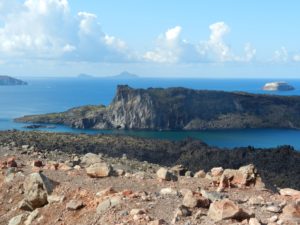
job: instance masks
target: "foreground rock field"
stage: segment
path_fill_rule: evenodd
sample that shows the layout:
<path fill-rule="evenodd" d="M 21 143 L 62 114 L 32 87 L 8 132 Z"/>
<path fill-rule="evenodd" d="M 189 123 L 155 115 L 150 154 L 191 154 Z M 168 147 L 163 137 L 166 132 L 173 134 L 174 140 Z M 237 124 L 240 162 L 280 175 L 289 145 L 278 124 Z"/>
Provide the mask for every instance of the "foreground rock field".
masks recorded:
<path fill-rule="evenodd" d="M 236 169 L 230 169 L 220 166 L 205 170 L 191 171 L 180 165 L 161 166 L 157 164 L 129 159 L 125 153 L 120 157 L 112 157 L 102 154 L 86 153 L 82 154 L 65 152 L 58 149 L 54 151 L 47 151 L 32 145 L 19 145 L 13 142 L 9 143 L 1 143 L 0 150 L 0 225 L 34 225 L 39 224 L 56 225 L 108 225 L 112 224 L 127 225 L 143 224 L 150 225 L 176 224 L 181 225 L 206 224 L 243 224 L 248 225 L 266 224 L 270 225 L 281 224 L 295 225 L 300 224 L 300 192 L 294 189 L 283 188 L 272 191 L 266 188 L 255 166 L 251 164 L 242 166 Z"/>

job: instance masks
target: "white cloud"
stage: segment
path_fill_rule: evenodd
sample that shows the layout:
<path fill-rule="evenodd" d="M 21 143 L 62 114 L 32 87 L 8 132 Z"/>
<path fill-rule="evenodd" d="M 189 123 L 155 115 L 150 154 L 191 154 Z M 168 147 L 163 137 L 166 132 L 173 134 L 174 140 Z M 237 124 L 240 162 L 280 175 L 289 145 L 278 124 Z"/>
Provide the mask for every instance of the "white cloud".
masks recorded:
<path fill-rule="evenodd" d="M 279 50 L 277 50 L 274 52 L 272 61 L 277 62 L 288 62 L 289 60 L 289 54 L 287 50 L 283 45 Z"/>
<path fill-rule="evenodd" d="M 168 29 L 164 34 L 159 36 L 157 40 L 157 42 L 155 50 L 146 52 L 144 55 L 144 59 L 148 61 L 151 61 L 161 63 L 175 63 L 179 60 L 181 52 L 182 52 L 182 44 L 180 38 L 181 33 L 182 29 L 180 26 L 176 26 L 176 27 Z"/>
<path fill-rule="evenodd" d="M 155 49 L 144 54 L 144 58 L 148 61 L 156 62 L 161 63 L 176 63 L 195 62 L 199 63 L 204 62 L 232 62 L 236 61 L 243 62 L 249 62 L 255 57 L 256 53 L 256 49 L 252 47 L 250 43 L 245 44 L 245 55 L 241 56 L 237 56 L 233 54 L 231 48 L 224 42 L 224 36 L 229 33 L 230 29 L 228 25 L 224 22 L 217 22 L 209 26 L 211 33 L 208 40 L 200 42 L 200 44 L 196 45 L 189 42 L 181 38 L 182 28 L 179 26 L 169 29 L 164 34 L 159 36 L 157 40 Z"/>
<path fill-rule="evenodd" d="M 288 51 L 288 49 L 286 47 L 282 46 L 282 47 L 274 52 L 271 62 L 276 63 L 282 63 L 280 64 L 287 63 L 296 63 L 300 62 L 300 55 L 299 51 L 298 53 Z"/>
<path fill-rule="evenodd" d="M 177 41 L 181 33 L 182 29 L 180 26 L 176 26 L 176 27 L 170 29 L 166 31 L 165 36 L 166 40 L 169 41 Z"/>
<path fill-rule="evenodd" d="M 209 26 L 211 32 L 209 40 L 201 43 L 198 47 L 200 54 L 202 54 L 203 58 L 207 58 L 208 61 L 215 62 L 248 62 L 252 61 L 256 54 L 256 49 L 252 47 L 251 43 L 246 43 L 244 49 L 245 54 L 241 56 L 234 54 L 232 50 L 229 45 L 225 43 L 224 38 L 230 31 L 230 27 L 224 22 L 218 22 Z"/>
<path fill-rule="evenodd" d="M 225 38 L 230 32 L 231 28 L 226 23 L 222 21 L 214 23 L 209 26 L 210 34 L 206 40 L 199 41 L 198 43 L 191 43 L 182 37 L 183 28 L 179 25 L 169 28 L 156 39 L 154 48 L 148 51 L 140 53 L 134 51 L 128 48 L 127 44 L 120 38 L 103 31 L 98 19 L 97 15 L 87 12 L 79 12 L 75 17 L 71 14 L 69 5 L 67 0 L 0 0 L 0 58 L 5 60 L 5 62 L 16 60 L 36 59 L 39 60 L 59 60 L 76 61 L 99 62 L 125 62 L 132 61 L 141 63 L 148 62 L 171 64 L 176 63 L 218 63 L 235 62 L 246 63 L 255 60 L 257 50 L 249 43 L 244 44 L 244 54 L 235 54 Z M 284 46 L 273 53 L 272 61 L 277 63 L 288 62 L 300 62 L 300 54 L 290 54 Z"/>
<path fill-rule="evenodd" d="M 168 29 L 164 34 L 159 36 L 156 42 L 156 46 L 154 50 L 146 52 L 143 57 L 146 61 L 150 61 L 158 63 L 176 63 L 197 62 L 202 61 L 201 58 L 202 57 L 198 52 L 196 46 L 181 38 L 182 27 L 176 25 L 175 27 Z"/>
<path fill-rule="evenodd" d="M 125 42 L 113 36 L 111 36 L 103 32 L 96 15 L 85 12 L 79 12 L 77 17 L 73 17 L 70 12 L 69 5 L 67 0 L 27 0 L 22 3 L 18 3 L 12 0 L 0 0 L 0 12 L 10 7 L 10 11 L 5 16 L 1 17 L 3 25 L 0 29 L 0 56 L 15 58 L 15 57 L 37 59 L 59 59 L 89 61 L 107 61 L 111 62 L 116 61 L 127 61 L 129 58 L 129 53 Z"/>
<path fill-rule="evenodd" d="M 257 50 L 254 48 L 253 47 L 250 43 L 246 43 L 244 49 L 245 53 L 245 57 L 244 60 L 248 62 L 252 60 L 255 57 Z"/>
<path fill-rule="evenodd" d="M 97 17 L 95 14 L 84 12 L 80 12 L 78 13 L 79 21 L 79 31 L 80 35 L 97 35 L 102 36 L 103 34 L 103 33 L 100 26 L 97 22 Z"/>
<path fill-rule="evenodd" d="M 76 50 L 76 47 L 72 45 L 68 44 L 66 44 L 63 48 L 63 52 L 72 52 Z"/>
<path fill-rule="evenodd" d="M 209 41 L 207 43 L 207 47 L 208 51 L 212 51 L 217 57 L 220 61 L 230 61 L 232 58 L 230 51 L 230 48 L 224 43 L 223 39 L 226 34 L 229 33 L 230 29 L 228 25 L 223 22 L 218 22 L 209 26 L 211 33 Z"/>
<path fill-rule="evenodd" d="M 300 54 L 296 54 L 293 56 L 293 60 L 296 62 L 300 62 Z"/>

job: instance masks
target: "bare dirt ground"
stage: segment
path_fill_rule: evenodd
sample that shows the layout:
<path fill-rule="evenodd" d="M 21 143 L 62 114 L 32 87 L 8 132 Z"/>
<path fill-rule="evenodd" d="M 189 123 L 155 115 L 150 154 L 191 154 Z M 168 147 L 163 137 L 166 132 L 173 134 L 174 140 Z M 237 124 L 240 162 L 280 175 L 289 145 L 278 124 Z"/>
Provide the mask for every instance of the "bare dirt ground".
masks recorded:
<path fill-rule="evenodd" d="M 150 225 L 169 224 L 187 225 L 200 224 L 270 224 L 300 224 L 300 195 L 295 189 L 291 196 L 273 192 L 260 186 L 227 187 L 220 189 L 220 175 L 215 176 L 210 172 L 198 177 L 191 177 L 188 172 L 183 176 L 178 176 L 178 181 L 169 181 L 162 179 L 158 179 L 156 172 L 160 167 L 159 165 L 130 160 L 125 157 L 119 158 L 99 157 L 104 162 L 112 166 L 113 170 L 118 171 L 118 175 L 110 175 L 100 178 L 93 178 L 87 175 L 86 166 L 82 164 L 82 155 L 67 154 L 59 151 L 52 155 L 37 151 L 29 146 L 24 146 L 20 148 L 9 146 L 1 146 L 0 154 L 0 225 L 19 225 L 17 224 L 34 225 L 40 224 L 47 225 L 77 225 L 146 224 Z M 53 183 L 53 190 L 47 194 L 48 203 L 33 210 L 25 210 L 20 208 L 20 203 L 26 196 L 26 189 L 24 192 L 24 181 L 33 173 L 42 173 Z M 228 199 L 240 210 L 244 210 L 248 215 L 225 217 L 218 221 L 210 212 L 213 203 L 222 201 L 222 199 Z M 206 199 L 210 205 L 185 206 L 184 200 L 188 192 L 192 192 L 191 205 L 195 198 Z M 220 212 L 221 216 L 233 210 L 232 206 L 225 205 L 224 211 Z M 203 194 L 203 189 L 208 195 Z M 37 166 L 33 165 L 34 161 Z"/>

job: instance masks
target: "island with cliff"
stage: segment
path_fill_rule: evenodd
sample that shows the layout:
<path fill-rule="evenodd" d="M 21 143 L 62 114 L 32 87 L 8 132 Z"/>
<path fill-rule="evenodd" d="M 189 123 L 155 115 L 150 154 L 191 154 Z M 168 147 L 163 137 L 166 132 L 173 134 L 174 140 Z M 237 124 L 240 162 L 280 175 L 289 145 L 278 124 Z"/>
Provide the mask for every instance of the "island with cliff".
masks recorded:
<path fill-rule="evenodd" d="M 63 124 L 74 128 L 93 129 L 115 129 L 160 130 L 194 130 L 217 129 L 270 128 L 287 128 L 300 129 L 300 96 L 283 96 L 254 94 L 242 92 L 232 92 L 201 90 L 195 90 L 184 88 L 159 88 L 137 89 L 132 88 L 126 85 L 118 85 L 116 94 L 110 105 L 106 106 L 102 105 L 77 107 L 61 113 L 52 113 L 41 115 L 34 115 L 21 117 L 16 119 L 17 122 L 45 123 L 50 124 Z"/>

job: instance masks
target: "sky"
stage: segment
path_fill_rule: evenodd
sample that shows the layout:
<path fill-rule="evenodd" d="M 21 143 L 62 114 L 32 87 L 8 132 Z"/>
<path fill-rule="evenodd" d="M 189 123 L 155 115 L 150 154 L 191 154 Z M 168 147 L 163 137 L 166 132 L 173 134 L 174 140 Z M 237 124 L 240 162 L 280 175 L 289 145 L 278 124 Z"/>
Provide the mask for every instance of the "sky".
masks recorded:
<path fill-rule="evenodd" d="M 296 0 L 247 0 L 243 1 L 229 0 L 224 1 L 216 0 L 190 0 L 186 1 L 174 0 L 153 0 L 149 1 L 131 0 L 0 0 L 0 73 L 19 77 L 26 76 L 75 76 L 81 73 L 91 74 L 97 76 L 115 75 L 125 70 L 138 75 L 148 77 L 160 77 L 237 78 L 300 78 L 300 1 Z"/>

